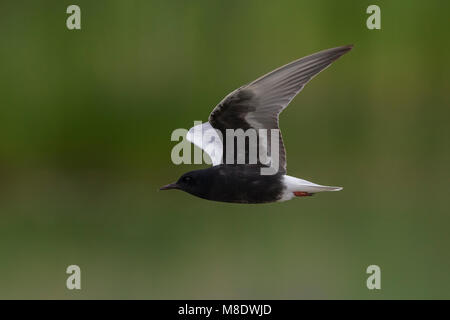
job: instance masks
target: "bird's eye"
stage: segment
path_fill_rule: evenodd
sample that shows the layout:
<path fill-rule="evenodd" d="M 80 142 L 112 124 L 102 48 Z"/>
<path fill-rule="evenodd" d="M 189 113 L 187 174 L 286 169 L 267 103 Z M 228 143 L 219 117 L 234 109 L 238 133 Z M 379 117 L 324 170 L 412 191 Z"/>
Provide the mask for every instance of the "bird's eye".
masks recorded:
<path fill-rule="evenodd" d="M 189 182 L 193 179 L 189 176 L 187 176 L 183 178 L 183 181 L 185 182 Z"/>

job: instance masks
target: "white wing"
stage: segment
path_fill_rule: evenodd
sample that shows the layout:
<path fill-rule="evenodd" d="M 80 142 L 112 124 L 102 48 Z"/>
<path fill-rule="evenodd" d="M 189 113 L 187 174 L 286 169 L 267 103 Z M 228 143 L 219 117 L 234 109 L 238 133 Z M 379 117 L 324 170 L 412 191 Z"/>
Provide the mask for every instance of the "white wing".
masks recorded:
<path fill-rule="evenodd" d="M 213 128 L 209 122 L 205 122 L 205 123 L 192 127 L 188 132 L 186 136 L 187 140 L 191 142 L 195 145 L 202 149 L 211 159 L 213 167 L 222 163 L 223 147 L 222 143 L 221 134 L 218 130 Z"/>

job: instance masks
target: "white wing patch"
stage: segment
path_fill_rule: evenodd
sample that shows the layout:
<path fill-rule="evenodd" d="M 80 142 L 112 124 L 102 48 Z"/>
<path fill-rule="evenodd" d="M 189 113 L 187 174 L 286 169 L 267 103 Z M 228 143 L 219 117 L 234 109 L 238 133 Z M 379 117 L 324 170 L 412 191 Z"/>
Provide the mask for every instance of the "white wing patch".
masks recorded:
<path fill-rule="evenodd" d="M 222 162 L 223 149 L 222 140 L 220 136 L 220 131 L 213 128 L 209 122 L 204 123 L 193 127 L 187 132 L 186 139 L 191 142 L 195 145 L 203 150 L 211 159 L 212 165 L 215 166 L 221 164 Z"/>

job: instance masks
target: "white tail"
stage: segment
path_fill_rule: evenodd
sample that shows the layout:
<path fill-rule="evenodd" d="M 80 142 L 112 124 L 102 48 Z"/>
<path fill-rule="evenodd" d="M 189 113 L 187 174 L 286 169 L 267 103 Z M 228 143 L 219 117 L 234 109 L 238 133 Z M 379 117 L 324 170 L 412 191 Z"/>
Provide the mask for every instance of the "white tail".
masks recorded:
<path fill-rule="evenodd" d="M 302 192 L 313 193 L 329 191 L 339 191 L 343 189 L 342 187 L 328 186 L 319 185 L 306 180 L 301 179 L 286 175 L 285 174 L 283 182 L 286 188 L 285 192 L 291 192 L 289 193 L 298 192 Z"/>

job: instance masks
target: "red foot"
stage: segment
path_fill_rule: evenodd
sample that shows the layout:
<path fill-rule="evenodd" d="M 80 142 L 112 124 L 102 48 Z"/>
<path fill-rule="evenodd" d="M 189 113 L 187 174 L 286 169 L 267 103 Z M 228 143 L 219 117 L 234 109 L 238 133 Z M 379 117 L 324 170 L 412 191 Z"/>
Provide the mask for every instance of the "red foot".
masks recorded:
<path fill-rule="evenodd" d="M 303 192 L 298 191 L 294 192 L 294 195 L 298 197 L 311 196 L 313 195 L 313 193 Z"/>

